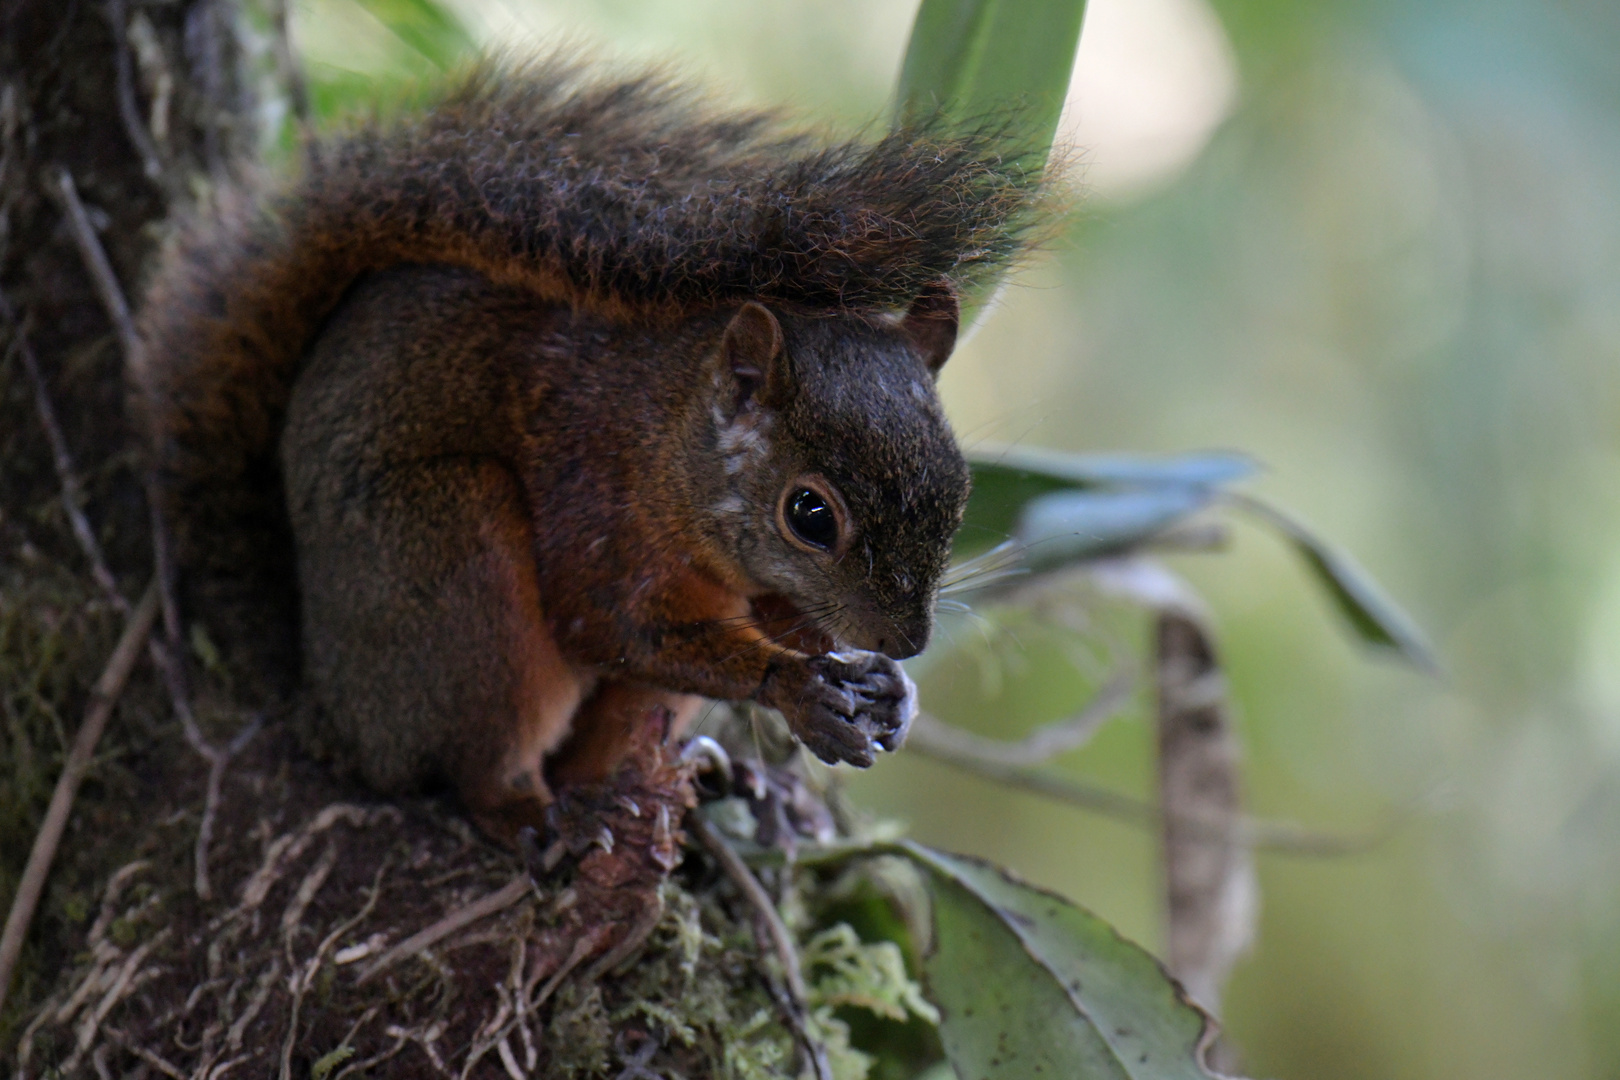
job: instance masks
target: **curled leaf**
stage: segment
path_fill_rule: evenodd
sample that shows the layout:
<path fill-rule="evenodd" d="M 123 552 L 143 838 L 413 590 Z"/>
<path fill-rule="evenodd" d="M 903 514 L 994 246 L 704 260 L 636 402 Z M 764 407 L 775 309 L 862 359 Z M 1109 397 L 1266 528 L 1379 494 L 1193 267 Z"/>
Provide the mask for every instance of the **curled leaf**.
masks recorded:
<path fill-rule="evenodd" d="M 1228 494 L 1227 500 L 1278 530 L 1299 553 L 1358 636 L 1368 644 L 1393 651 L 1417 667 L 1432 674 L 1441 671 L 1435 650 L 1415 621 L 1379 587 L 1369 573 L 1345 553 L 1315 535 L 1301 523 L 1254 497 Z"/>
<path fill-rule="evenodd" d="M 1066 564 L 1124 552 L 1154 538 L 1171 525 L 1209 504 L 1215 495 L 1210 489 L 1187 486 L 1169 486 L 1118 491 L 1073 490 L 1050 493 L 1031 500 L 1023 509 L 1013 535 L 1024 547 L 1026 568 L 1035 572 L 1057 568 Z"/>
<path fill-rule="evenodd" d="M 1131 542 L 1149 539 L 1186 514 L 1208 502 L 1221 487 L 1251 475 L 1258 470 L 1253 460 L 1235 453 L 1215 452 L 1156 457 L 1150 456 L 1073 454 L 1039 447 L 980 444 L 969 455 L 973 476 L 973 492 L 958 543 L 960 554 L 968 556 L 1013 536 L 1026 543 L 1044 541 L 1049 534 L 1031 535 L 1052 521 L 1054 532 L 1094 533 L 1096 542 L 1076 541 L 1072 558 L 1091 558 L 1097 553 L 1112 555 Z M 1121 496 L 1113 501 L 1052 503 L 1042 521 L 1021 524 L 1032 501 L 1061 492 L 1070 498 L 1083 494 L 1098 496 L 1111 492 Z M 1064 560 L 1060 555 L 1034 552 L 1047 569 Z M 1074 527 L 1065 529 L 1056 520 L 1067 512 L 1074 518 Z"/>
<path fill-rule="evenodd" d="M 1037 475 L 1063 482 L 1064 486 L 1105 487 L 1180 485 L 1200 487 L 1221 486 L 1251 477 L 1259 470 L 1255 460 L 1243 454 L 1218 451 L 1161 456 L 1114 454 L 1079 454 L 1026 445 L 980 443 L 969 455 L 976 481 L 989 472 L 1002 471 Z"/>

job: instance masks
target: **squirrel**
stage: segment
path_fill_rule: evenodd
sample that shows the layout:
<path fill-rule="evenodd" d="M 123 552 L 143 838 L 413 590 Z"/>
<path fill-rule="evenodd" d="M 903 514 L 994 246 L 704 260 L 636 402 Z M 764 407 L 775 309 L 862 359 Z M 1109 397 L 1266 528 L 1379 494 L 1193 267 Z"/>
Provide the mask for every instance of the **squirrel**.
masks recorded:
<path fill-rule="evenodd" d="M 661 72 L 602 73 L 586 62 L 555 57 L 526 63 L 480 62 L 425 111 L 311 143 L 302 175 L 275 187 L 231 187 L 175 234 L 146 292 L 133 390 L 186 608 L 263 678 L 267 693 L 300 695 L 310 742 L 349 762 L 383 794 L 449 782 L 482 827 L 501 838 L 542 822 L 556 786 L 611 777 L 637 724 L 661 705 L 683 721 L 703 699 L 752 700 L 781 711 L 797 738 L 821 760 L 863 766 L 904 739 L 916 694 L 898 663 L 928 643 L 937 590 L 969 492 L 969 473 L 936 396 L 935 379 L 958 336 L 958 292 L 985 281 L 1022 251 L 1045 191 L 1040 172 L 1001 152 L 995 130 L 952 136 L 925 122 L 866 141 L 825 141 L 766 111 L 726 110 Z"/>

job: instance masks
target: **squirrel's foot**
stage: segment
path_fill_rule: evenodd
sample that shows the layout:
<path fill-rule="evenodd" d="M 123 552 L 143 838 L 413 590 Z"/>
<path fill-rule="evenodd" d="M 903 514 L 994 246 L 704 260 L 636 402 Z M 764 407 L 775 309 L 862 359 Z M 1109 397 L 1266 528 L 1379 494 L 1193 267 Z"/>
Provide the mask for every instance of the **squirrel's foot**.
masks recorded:
<path fill-rule="evenodd" d="M 863 768 L 872 765 L 877 749 L 892 751 L 901 745 L 917 710 L 915 687 L 897 661 L 876 652 L 848 651 L 815 655 L 808 660 L 809 678 L 798 693 L 771 703 L 783 711 L 795 736 L 817 757 L 830 764 L 844 762 Z"/>

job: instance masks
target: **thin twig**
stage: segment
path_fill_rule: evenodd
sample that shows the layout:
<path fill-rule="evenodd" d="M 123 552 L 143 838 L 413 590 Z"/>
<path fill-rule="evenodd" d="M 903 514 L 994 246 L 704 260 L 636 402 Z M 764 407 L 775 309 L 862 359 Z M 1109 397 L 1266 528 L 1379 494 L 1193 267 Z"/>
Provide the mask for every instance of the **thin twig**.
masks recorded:
<path fill-rule="evenodd" d="M 531 891 L 532 886 L 527 874 L 517 877 L 501 888 L 449 914 L 392 948 L 369 967 L 357 981 L 357 985 L 364 984 L 384 969 L 427 948 L 463 927 L 509 907 Z"/>
<path fill-rule="evenodd" d="M 0 937 L 0 1007 L 4 1004 L 7 988 L 67 822 L 78 789 L 90 767 L 96 747 L 124 685 L 138 659 L 157 612 L 158 599 L 155 587 L 150 587 L 127 620 L 123 632 L 103 672 L 91 692 L 87 709 L 59 778 L 16 891 L 3 933 Z"/>
<path fill-rule="evenodd" d="M 917 716 L 907 739 L 907 746 L 931 756 L 974 759 L 1016 768 L 1032 767 L 1085 744 L 1102 724 L 1120 712 L 1133 694 L 1137 677 L 1135 670 L 1125 669 L 1116 674 L 1078 714 L 1044 726 L 1018 742 L 986 738 L 961 729 L 925 714 Z"/>
<path fill-rule="evenodd" d="M 194 857 L 194 888 L 199 898 L 205 900 L 212 899 L 212 890 L 208 872 L 209 852 L 222 791 L 223 778 L 228 764 L 251 740 L 262 726 L 263 716 L 257 713 L 250 717 L 236 737 L 222 750 L 204 741 L 188 709 L 187 716 L 190 722 L 183 724 L 188 741 L 209 763 L 209 773 L 206 784 L 204 810 L 197 832 Z"/>
<path fill-rule="evenodd" d="M 149 651 L 163 678 L 189 744 L 207 761 L 210 767 L 203 816 L 199 827 L 194 860 L 194 889 L 201 900 L 213 899 L 208 867 L 211 838 L 226 766 L 260 728 L 262 716 L 252 717 L 228 747 L 216 748 L 203 737 L 191 707 L 180 639 L 180 627 L 167 532 L 153 492 L 149 489 L 147 498 L 152 509 L 154 554 L 165 629 L 164 642 L 149 641 Z M 126 369 L 133 375 L 139 357 L 138 336 L 124 292 L 79 197 L 71 172 L 64 168 L 58 174 L 58 197 L 83 261 L 115 329 L 125 355 Z M 58 455 L 65 488 L 73 473 L 64 443 Z M 89 533 L 82 540 L 94 566 L 100 550 Z"/>
<path fill-rule="evenodd" d="M 104 1024 L 100 1029 L 115 1043 L 138 1058 L 152 1068 L 176 1080 L 188 1080 L 187 1076 L 176 1067 L 150 1050 L 141 1046 L 120 1030 Z"/>
<path fill-rule="evenodd" d="M 35 395 L 36 410 L 50 445 L 62 492 L 61 498 L 74 536 L 90 565 L 92 577 L 115 608 L 127 615 L 130 606 L 119 590 L 82 508 L 84 493 L 74 466 L 73 459 L 36 357 L 28 340 L 27 327 L 17 319 L 8 299 L 0 292 L 0 314 L 11 327 L 12 346 L 21 358 Z"/>
<path fill-rule="evenodd" d="M 202 734 L 191 707 L 177 650 L 153 638 L 148 644 L 149 652 L 167 688 L 175 714 L 180 720 L 187 743 L 209 764 L 210 772 L 206 792 L 203 818 L 199 826 L 194 859 L 194 889 L 200 900 L 210 900 L 213 896 L 207 868 L 212 826 L 221 790 L 223 771 L 232 752 L 228 749 L 222 750 L 211 745 Z M 254 716 L 232 745 L 245 742 L 257 729 L 259 718 Z"/>
<path fill-rule="evenodd" d="M 291 973 L 289 981 L 292 994 L 286 1033 L 280 1056 L 280 1080 L 292 1080 L 292 1053 L 296 1046 L 300 1013 L 305 995 L 324 956 L 326 942 L 303 972 L 299 971 L 293 948 L 294 938 L 309 904 L 323 886 L 336 862 L 338 850 L 335 840 L 329 842 L 323 854 L 301 883 L 283 916 L 282 923 L 284 953 Z"/>
<path fill-rule="evenodd" d="M 135 95 L 131 58 L 127 40 L 126 11 L 126 0 L 108 0 L 105 12 L 111 26 L 117 50 L 117 93 L 120 116 L 127 133 L 142 161 L 145 174 L 150 180 L 161 184 L 165 179 L 165 172 L 157 148 L 141 118 Z"/>
<path fill-rule="evenodd" d="M 812 1062 L 818 1080 L 832 1080 L 832 1072 L 824 1047 L 810 1036 L 806 1022 L 809 1014 L 808 994 L 794 940 L 768 893 L 741 857 L 699 813 L 688 814 L 687 826 L 718 862 L 722 870 L 738 887 L 766 930 L 771 948 L 782 968 L 789 1004 L 788 1016 Z"/>
<path fill-rule="evenodd" d="M 55 195 L 63 210 L 66 222 L 78 248 L 82 261 L 118 339 L 124 356 L 126 377 L 134 378 L 139 357 L 138 338 L 127 297 L 84 207 L 71 173 L 64 167 L 59 170 Z M 166 535 L 149 490 L 148 497 L 154 520 L 154 556 L 165 618 L 166 639 L 175 645 L 178 641 L 178 621 L 173 617 L 173 581 L 167 557 Z M 72 459 L 56 428 L 52 447 L 58 447 L 58 470 L 65 489 L 73 476 Z M 80 542 L 95 567 L 101 558 L 99 546 L 87 529 Z M 107 573 L 103 586 L 115 604 L 127 606 Z M 41 408 L 43 418 L 50 403 L 45 398 Z M 53 430 L 54 421 L 46 426 Z"/>
<path fill-rule="evenodd" d="M 1004 785 L 1042 795 L 1140 827 L 1161 830 L 1165 816 L 1154 803 L 1038 769 L 1006 765 L 951 746 L 917 744 L 915 748 L 930 758 Z M 1408 811 L 1394 814 L 1384 825 L 1360 835 L 1344 835 L 1321 832 L 1290 822 L 1237 817 L 1235 827 L 1226 821 L 1214 822 L 1195 817 L 1179 817 L 1191 840 L 1221 844 L 1236 842 L 1253 849 L 1304 857 L 1338 857 L 1368 851 L 1385 841 L 1407 819 Z M 913 724 L 913 735 L 922 726 L 947 727 L 944 721 L 920 712 Z"/>
<path fill-rule="evenodd" d="M 382 879 L 389 866 L 389 857 L 385 856 L 375 874 L 369 896 L 359 912 L 339 925 L 324 938 L 301 974 L 295 972 L 292 979 L 293 999 L 289 1010 L 288 1031 L 282 1047 L 280 1080 L 291 1080 L 292 1073 L 291 1056 L 296 1046 L 299 1014 L 303 1000 L 335 944 L 372 913 L 380 896 Z M 284 934 L 285 947 L 289 966 L 294 963 L 291 946 L 293 928 L 289 925 Z M 334 845 L 328 847 L 328 852 L 336 852 Z M 358 1028 L 358 1023 L 351 1031 L 349 1039 Z"/>
<path fill-rule="evenodd" d="M 127 362 L 137 355 L 137 336 L 129 305 L 79 194 L 73 176 L 67 168 L 60 167 L 57 175 L 55 196 L 63 208 L 67 225 L 79 249 L 82 259 L 118 337 Z"/>

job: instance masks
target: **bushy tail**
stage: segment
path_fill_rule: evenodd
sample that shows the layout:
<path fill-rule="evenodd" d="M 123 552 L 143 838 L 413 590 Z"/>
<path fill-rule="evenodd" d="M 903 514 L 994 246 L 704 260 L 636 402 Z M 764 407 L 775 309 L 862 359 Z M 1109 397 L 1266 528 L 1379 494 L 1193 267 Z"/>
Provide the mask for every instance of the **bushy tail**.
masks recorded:
<path fill-rule="evenodd" d="M 152 438 L 160 490 L 190 605 L 270 666 L 290 671 L 296 622 L 292 553 L 275 456 L 282 418 L 301 360 L 324 318 L 359 275 L 402 263 L 445 263 L 476 269 L 496 282 L 533 290 L 538 299 L 654 323 L 750 296 L 824 310 L 899 308 L 941 277 L 968 288 L 1014 259 L 1042 212 L 1042 176 L 1002 153 L 1001 131 L 946 137 L 925 127 L 834 145 L 785 128 L 771 112 L 718 110 L 697 93 L 659 73 L 604 78 L 581 63 L 552 60 L 519 66 L 479 65 L 422 115 L 392 123 L 375 122 L 311 149 L 304 175 L 276 194 L 227 194 L 218 213 L 182 227 L 143 305 L 137 399 Z"/>

